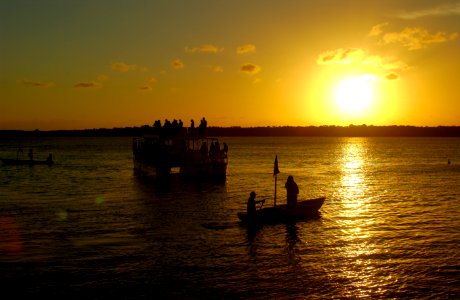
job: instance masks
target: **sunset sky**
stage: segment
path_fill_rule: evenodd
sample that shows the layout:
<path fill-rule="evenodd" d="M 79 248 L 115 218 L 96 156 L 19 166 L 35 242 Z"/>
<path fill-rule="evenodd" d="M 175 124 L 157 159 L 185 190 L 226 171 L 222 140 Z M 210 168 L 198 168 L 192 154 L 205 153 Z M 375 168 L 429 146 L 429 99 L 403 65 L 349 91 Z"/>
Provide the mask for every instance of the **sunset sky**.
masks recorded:
<path fill-rule="evenodd" d="M 347 125 L 351 124 L 436 126 L 441 125 L 460 125 L 460 1 L 418 0 L 353 1 L 349 0 L 160 0 L 150 1 L 90 0 L 16 0 L 0 2 L 0 129 L 50 130 L 151 125 L 156 120 L 181 119 L 187 127 L 193 118 L 196 123 L 205 116 L 209 126 L 272 126 Z"/>

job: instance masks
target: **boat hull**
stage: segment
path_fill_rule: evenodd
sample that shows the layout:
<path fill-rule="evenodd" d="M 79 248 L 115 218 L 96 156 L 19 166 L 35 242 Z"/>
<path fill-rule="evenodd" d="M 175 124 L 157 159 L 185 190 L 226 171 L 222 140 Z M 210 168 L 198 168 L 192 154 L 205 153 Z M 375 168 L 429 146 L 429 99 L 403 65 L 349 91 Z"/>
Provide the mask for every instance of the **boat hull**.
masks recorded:
<path fill-rule="evenodd" d="M 226 176 L 228 161 L 226 150 L 215 150 L 214 152 L 208 151 L 208 145 L 217 142 L 217 138 L 204 137 L 198 138 L 183 136 L 179 136 L 167 138 L 158 136 L 144 136 L 143 138 L 133 138 L 133 156 L 134 170 L 142 174 L 151 175 L 158 177 L 166 177 L 171 174 L 172 169 L 179 169 L 179 174 L 185 177 L 200 179 L 204 178 L 209 179 L 225 180 Z"/>
<path fill-rule="evenodd" d="M 321 197 L 319 198 L 311 199 L 298 202 L 294 211 L 289 211 L 286 204 L 280 205 L 273 207 L 262 208 L 257 211 L 255 219 L 249 219 L 246 212 L 238 212 L 237 214 L 240 220 L 245 223 L 285 223 L 314 218 L 319 216 L 319 210 L 322 206 L 325 200 L 325 197 Z"/>
<path fill-rule="evenodd" d="M 31 166 L 36 165 L 52 165 L 53 163 L 53 161 L 43 160 L 27 160 L 9 159 L 0 159 L 4 165 L 27 165 Z"/>

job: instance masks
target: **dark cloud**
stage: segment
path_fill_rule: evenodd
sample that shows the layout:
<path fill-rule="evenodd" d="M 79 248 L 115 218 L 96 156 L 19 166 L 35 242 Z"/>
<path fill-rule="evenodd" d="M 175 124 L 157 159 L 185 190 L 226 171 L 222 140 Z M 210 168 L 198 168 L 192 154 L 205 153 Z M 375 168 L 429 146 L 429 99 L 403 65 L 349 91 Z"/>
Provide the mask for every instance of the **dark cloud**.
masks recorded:
<path fill-rule="evenodd" d="M 416 19 L 426 17 L 430 17 L 455 16 L 460 16 L 460 3 L 452 3 L 450 4 L 444 4 L 436 6 L 431 7 L 426 9 L 413 11 L 402 11 L 398 13 L 394 14 L 395 17 L 403 19 Z"/>
<path fill-rule="evenodd" d="M 101 86 L 96 82 L 80 82 L 82 83 L 78 83 L 73 86 L 76 88 L 96 88 Z"/>
<path fill-rule="evenodd" d="M 139 88 L 141 91 L 151 91 L 152 89 L 152 87 L 147 85 L 145 86 L 143 86 Z"/>
<path fill-rule="evenodd" d="M 55 86 L 54 82 L 47 82 L 33 81 L 25 79 L 24 79 L 20 81 L 21 84 L 31 86 L 43 88 L 50 88 L 54 86 Z"/>
<path fill-rule="evenodd" d="M 240 69 L 240 71 L 245 73 L 250 74 L 252 75 L 257 73 L 261 70 L 260 66 L 251 63 L 247 63 L 243 65 L 242 65 Z"/>

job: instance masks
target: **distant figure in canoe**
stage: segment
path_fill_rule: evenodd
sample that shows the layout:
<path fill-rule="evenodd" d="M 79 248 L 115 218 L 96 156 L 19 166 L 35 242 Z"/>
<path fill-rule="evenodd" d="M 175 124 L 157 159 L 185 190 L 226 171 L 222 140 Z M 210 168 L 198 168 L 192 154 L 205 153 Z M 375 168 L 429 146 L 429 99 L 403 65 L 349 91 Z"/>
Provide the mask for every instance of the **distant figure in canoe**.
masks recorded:
<path fill-rule="evenodd" d="M 28 156 L 31 161 L 33 160 L 33 149 L 31 148 L 28 153 Z"/>
<path fill-rule="evenodd" d="M 228 146 L 225 141 L 223 144 L 223 150 L 222 150 L 225 155 L 227 154 L 228 150 Z"/>
<path fill-rule="evenodd" d="M 52 164 L 53 162 L 52 154 L 50 152 L 49 154 L 46 161 L 48 162 L 46 163 Z"/>
<path fill-rule="evenodd" d="M 247 205 L 247 214 L 248 220 L 254 220 L 256 215 L 256 204 L 259 203 L 263 203 L 266 201 L 264 200 L 255 200 L 256 196 L 256 194 L 253 190 L 250 194 L 250 197 L 248 198 Z"/>
<path fill-rule="evenodd" d="M 289 211 L 294 211 L 297 203 L 297 198 L 299 193 L 299 189 L 298 186 L 294 180 L 293 176 L 289 175 L 287 179 L 285 186 L 287 193 L 287 207 Z"/>

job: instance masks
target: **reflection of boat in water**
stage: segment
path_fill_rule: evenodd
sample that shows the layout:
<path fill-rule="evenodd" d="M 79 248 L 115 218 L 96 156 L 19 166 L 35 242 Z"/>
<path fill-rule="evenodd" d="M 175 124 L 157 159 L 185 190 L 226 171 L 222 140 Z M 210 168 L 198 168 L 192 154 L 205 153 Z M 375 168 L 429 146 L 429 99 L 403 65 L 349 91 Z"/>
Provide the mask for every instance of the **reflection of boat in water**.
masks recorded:
<path fill-rule="evenodd" d="M 207 177 L 215 179 L 224 179 L 226 175 L 228 161 L 226 148 L 221 149 L 217 138 L 203 137 L 185 133 L 173 135 L 152 134 L 133 139 L 133 155 L 134 169 L 143 173 L 159 176 L 168 175 L 177 169 L 179 174 L 197 177 Z"/>
<path fill-rule="evenodd" d="M 319 210 L 323 204 L 326 198 L 321 196 L 320 198 L 298 201 L 296 206 L 293 211 L 289 211 L 286 204 L 263 208 L 257 210 L 255 220 L 248 220 L 247 213 L 245 212 L 238 212 L 237 214 L 240 220 L 246 223 L 285 223 L 308 219 L 312 219 L 319 216 Z"/>
<path fill-rule="evenodd" d="M 27 165 L 31 166 L 36 165 L 51 165 L 54 163 L 53 160 L 31 160 L 11 159 L 0 159 L 4 165 Z"/>

